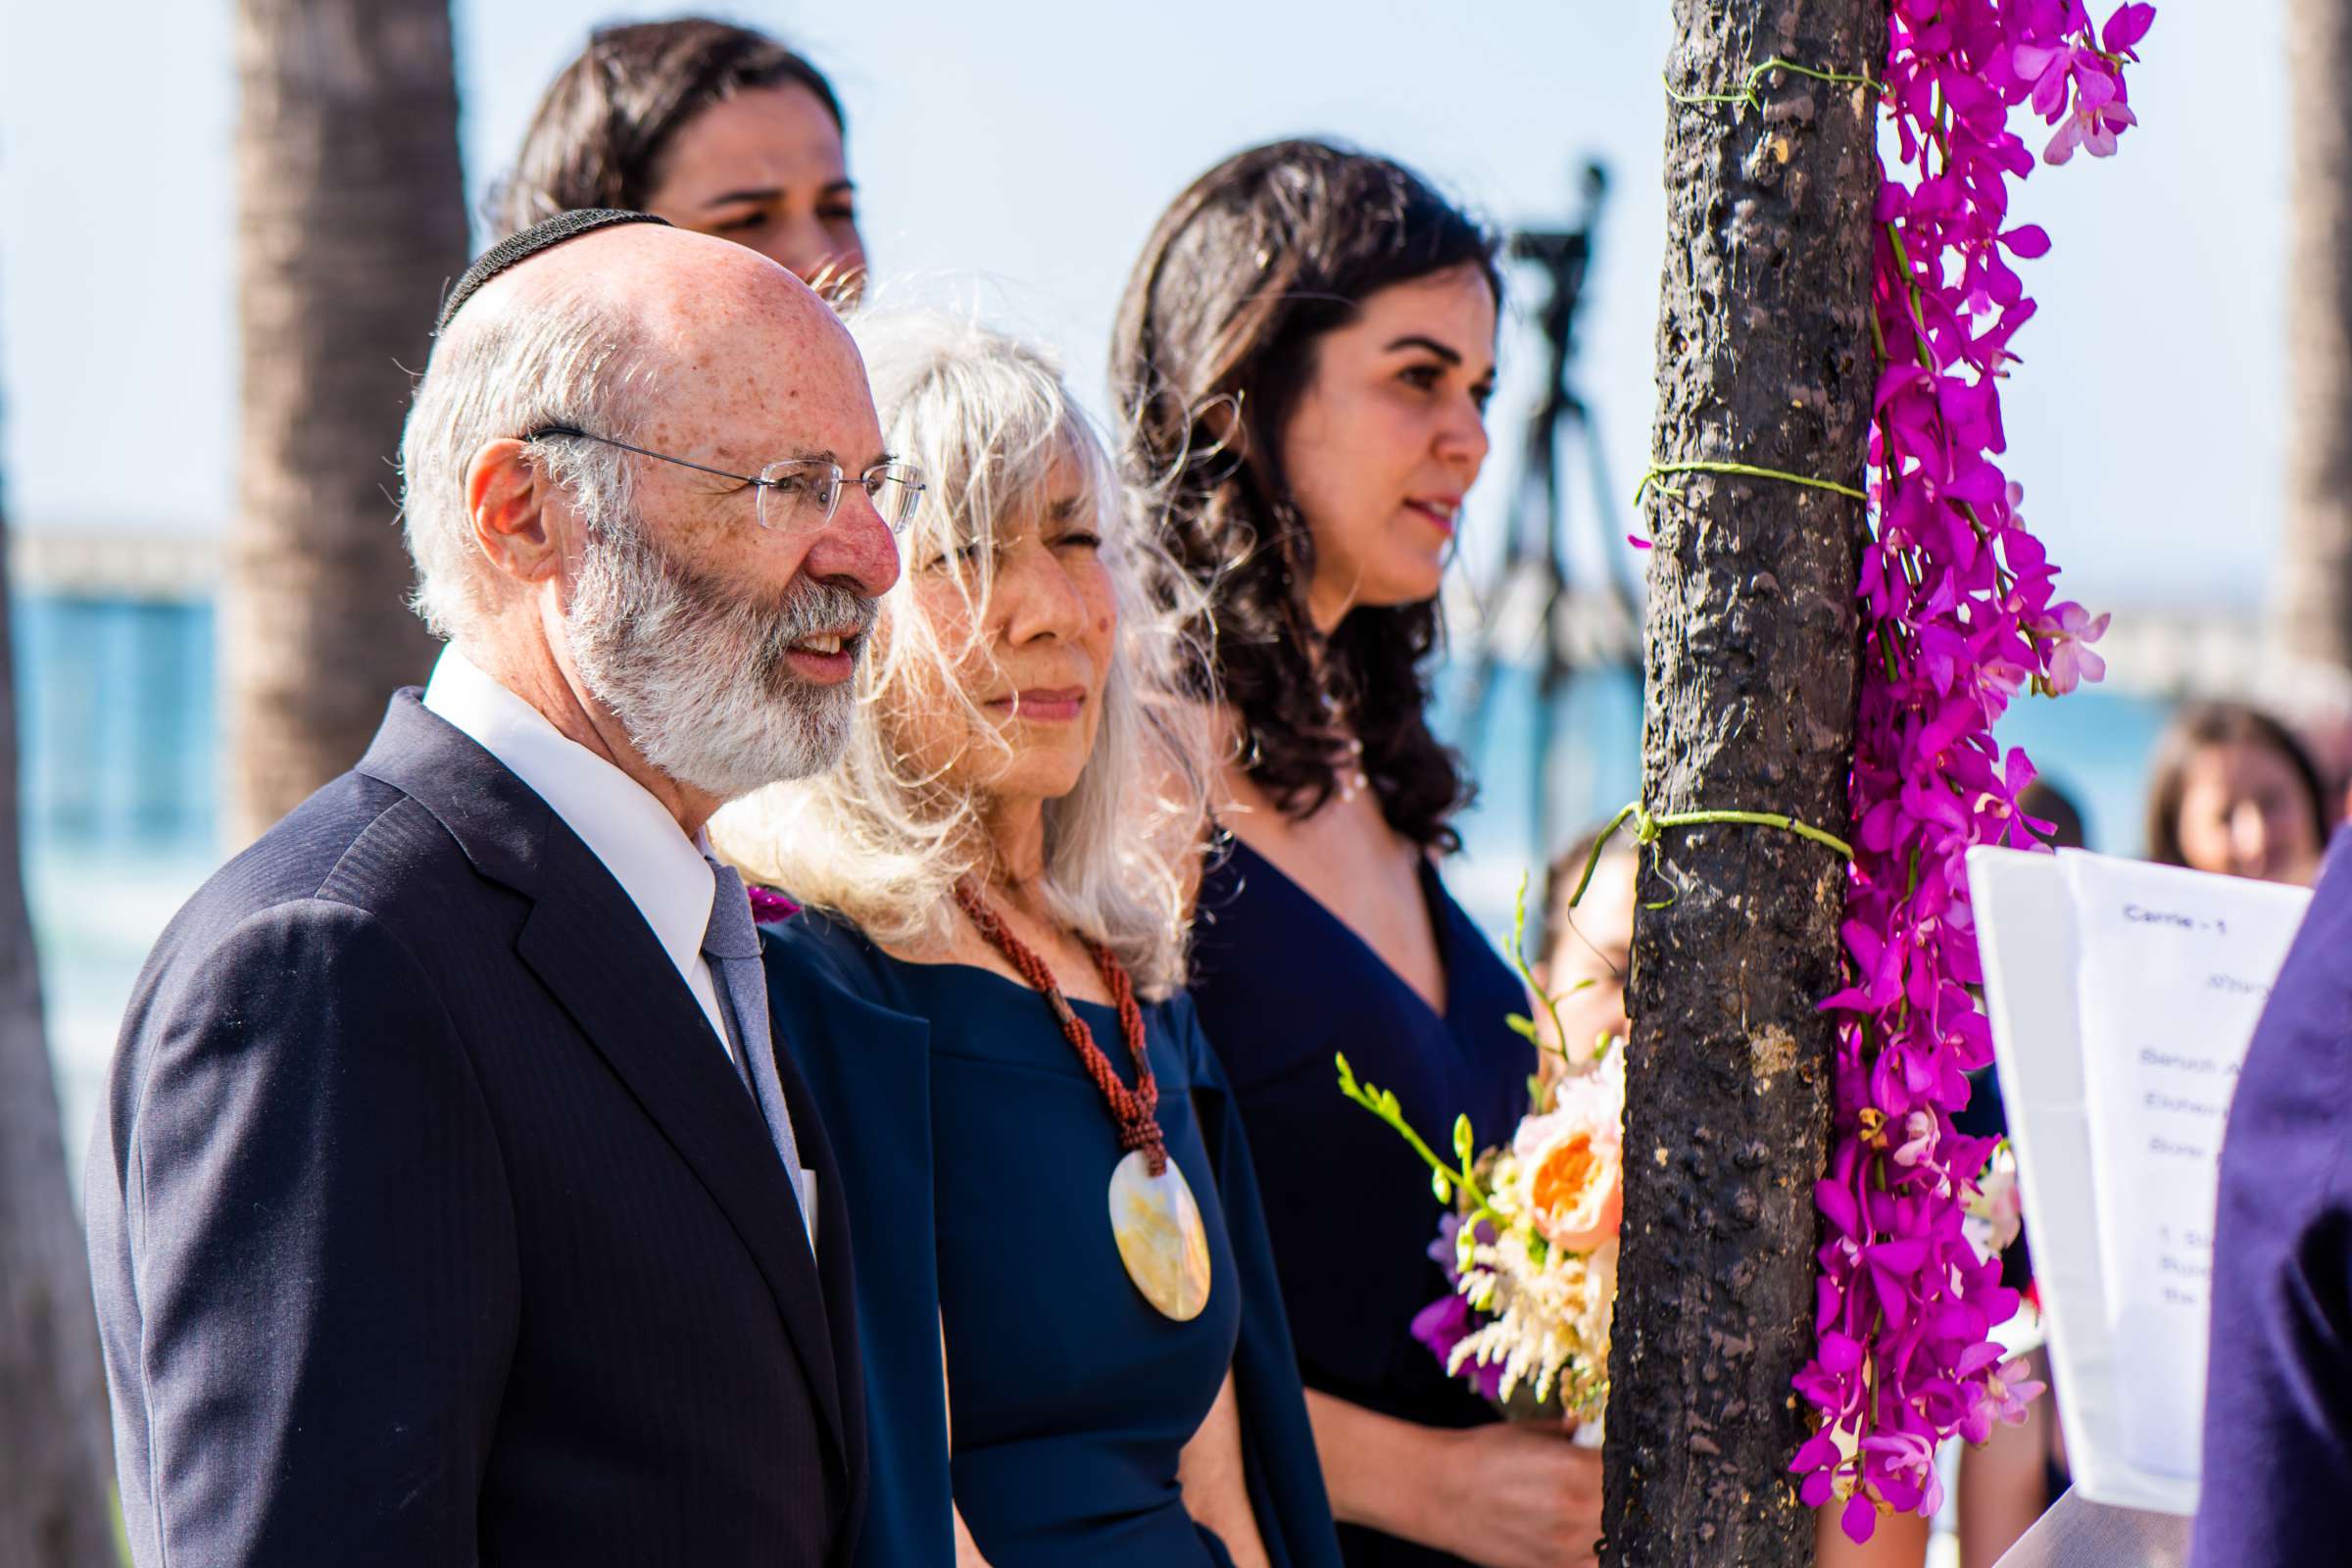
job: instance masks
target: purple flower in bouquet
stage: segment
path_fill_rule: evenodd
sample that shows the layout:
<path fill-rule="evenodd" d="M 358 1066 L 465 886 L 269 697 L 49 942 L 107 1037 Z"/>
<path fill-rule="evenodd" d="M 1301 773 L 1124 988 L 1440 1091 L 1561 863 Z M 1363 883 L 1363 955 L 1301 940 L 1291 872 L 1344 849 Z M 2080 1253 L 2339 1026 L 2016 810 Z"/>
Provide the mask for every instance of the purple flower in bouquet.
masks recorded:
<path fill-rule="evenodd" d="M 1464 1298 L 1451 1293 L 1423 1308 L 1411 1321 L 1412 1338 L 1427 1347 L 1442 1364 L 1450 1364 L 1453 1349 L 1475 1330 L 1475 1310 Z M 1473 1360 L 1464 1364 L 1463 1375 L 1481 1396 L 1499 1403 L 1504 1368 L 1498 1363 L 1479 1363 Z"/>
<path fill-rule="evenodd" d="M 1442 1217 L 1439 1236 L 1427 1252 L 1442 1268 L 1448 1288 L 1446 1295 L 1424 1307 L 1410 1322 L 1412 1338 L 1427 1347 L 1443 1365 L 1451 1366 L 1454 1348 L 1473 1333 L 1481 1319 L 1467 1299 L 1459 1295 L 1458 1240 L 1462 1224 L 1461 1216 L 1449 1212 Z M 1483 1364 L 1472 1361 L 1465 1365 L 1463 1374 L 1484 1398 L 1500 1402 L 1503 1367 L 1497 1363 Z"/>

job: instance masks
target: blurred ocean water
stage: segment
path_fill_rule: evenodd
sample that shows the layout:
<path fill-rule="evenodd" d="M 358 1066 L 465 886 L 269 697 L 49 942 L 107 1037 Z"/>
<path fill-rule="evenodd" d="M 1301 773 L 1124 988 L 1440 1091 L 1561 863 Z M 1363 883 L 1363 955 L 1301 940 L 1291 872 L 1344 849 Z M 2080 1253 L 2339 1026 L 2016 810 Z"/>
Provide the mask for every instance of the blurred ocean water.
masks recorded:
<path fill-rule="evenodd" d="M 213 610 L 210 602 L 139 601 L 20 594 L 10 604 L 20 723 L 21 799 L 26 888 L 40 958 L 48 1037 L 55 1063 L 71 1171 L 78 1189 L 82 1154 L 121 1017 L 145 956 L 172 914 L 217 864 L 219 754 Z"/>
<path fill-rule="evenodd" d="M 218 797 L 221 766 L 212 604 L 24 594 L 12 604 L 22 741 L 22 801 L 27 881 L 70 1156 L 76 1176 L 121 1016 L 145 955 L 174 911 L 219 862 Z M 1635 798 L 1640 776 L 1640 687 L 1635 671 L 1610 670 L 1575 678 L 1554 707 L 1552 752 L 1544 770 L 1551 843 L 1539 831 L 1536 684 L 1525 671 L 1504 669 L 1474 707 L 1464 672 L 1449 668 L 1441 682 L 1441 729 L 1470 753 L 1481 798 L 1464 823 L 1465 853 L 1447 871 L 1457 896 L 1497 942 L 1508 932 L 1513 891 L 1523 872 L 1540 883 L 1544 860 L 1563 843 Z M 2092 690 L 2065 700 L 2022 703 L 2003 723 L 2002 743 L 2022 747 L 2082 808 L 2094 848 L 2136 854 L 2142 770 L 2168 705 Z"/>
<path fill-rule="evenodd" d="M 1573 677 L 1554 707 L 1552 754 L 1547 767 L 1538 768 L 1536 682 L 1526 670 L 1506 671 L 1494 681 L 1475 714 L 1469 710 L 1466 675 L 1451 669 L 1441 685 L 1440 729 L 1469 753 L 1480 795 L 1464 825 L 1464 855 L 1447 871 L 1457 898 L 1497 941 L 1509 930 L 1514 890 L 1523 872 L 1539 887 L 1548 858 L 1590 827 L 1599 826 L 1636 798 L 1640 786 L 1641 715 L 1639 672 L 1610 670 Z M 2169 702 L 2086 687 L 2064 699 L 2026 699 L 2015 704 L 1995 731 L 2003 748 L 2023 748 L 2048 780 L 2074 801 L 2083 815 L 2089 847 L 2108 853 L 2136 856 L 2142 849 L 2141 811 L 2146 763 L 2172 706 Z M 1550 831 L 1540 829 L 1538 778 L 1547 779 Z"/>

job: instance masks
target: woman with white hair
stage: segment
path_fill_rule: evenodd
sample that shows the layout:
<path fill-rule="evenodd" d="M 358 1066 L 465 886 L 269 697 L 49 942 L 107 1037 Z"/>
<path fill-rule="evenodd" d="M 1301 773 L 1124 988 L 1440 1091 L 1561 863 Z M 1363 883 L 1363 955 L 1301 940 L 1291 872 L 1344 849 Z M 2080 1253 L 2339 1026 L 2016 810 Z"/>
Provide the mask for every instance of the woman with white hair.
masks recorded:
<path fill-rule="evenodd" d="M 1228 1091 L 1183 993 L 1188 906 L 1209 767 L 1197 710 L 1154 699 L 1179 649 L 1145 581 L 1151 544 L 1127 526 L 1110 459 L 1052 365 L 1033 349 L 967 323 L 917 316 L 858 323 L 889 446 L 930 480 L 858 679 L 865 720 L 834 771 L 739 802 L 711 825 L 721 854 L 806 906 L 763 941 L 778 1038 L 807 1072 L 841 1161 L 851 1218 L 874 1475 L 860 1562 L 945 1561 L 993 1565 L 1329 1565 L 1339 1559 L 1250 1166 Z"/>

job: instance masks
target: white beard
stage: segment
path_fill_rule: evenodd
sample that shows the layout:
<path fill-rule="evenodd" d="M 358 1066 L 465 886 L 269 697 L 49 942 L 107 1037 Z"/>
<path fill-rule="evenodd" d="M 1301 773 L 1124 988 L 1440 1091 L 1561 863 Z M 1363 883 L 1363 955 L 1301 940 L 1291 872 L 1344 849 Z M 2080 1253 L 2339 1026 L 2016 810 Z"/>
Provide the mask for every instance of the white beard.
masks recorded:
<path fill-rule="evenodd" d="M 771 607 L 692 573 L 653 542 L 633 518 L 594 529 L 564 623 L 574 662 L 587 690 L 619 719 L 640 756 L 664 776 L 727 802 L 773 782 L 809 776 L 832 766 L 846 749 L 856 702 L 854 680 L 818 687 L 797 676 L 785 656 L 792 645 L 816 633 L 854 626 L 860 631 L 851 653 L 860 656 L 875 613 L 874 601 L 845 588 L 808 580 Z"/>

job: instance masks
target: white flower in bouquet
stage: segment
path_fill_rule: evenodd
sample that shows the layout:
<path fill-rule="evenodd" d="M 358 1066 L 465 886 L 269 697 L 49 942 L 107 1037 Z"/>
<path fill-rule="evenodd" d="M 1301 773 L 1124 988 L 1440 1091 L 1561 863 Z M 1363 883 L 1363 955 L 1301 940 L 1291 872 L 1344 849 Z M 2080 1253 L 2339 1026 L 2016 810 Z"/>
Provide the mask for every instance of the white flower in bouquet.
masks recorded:
<path fill-rule="evenodd" d="M 1490 1320 L 1452 1347 L 1449 1370 L 1473 1363 L 1501 1367 L 1504 1399 L 1524 1381 L 1540 1402 L 1553 1396 L 1583 1423 L 1597 1424 L 1605 1397 L 1622 1206 L 1623 1053 L 1611 1050 L 1587 1069 L 1564 1077 L 1553 1088 L 1550 1107 L 1523 1119 L 1508 1149 L 1494 1157 L 1488 1183 L 1496 1219 L 1487 1240 L 1466 1229 L 1459 1290 Z"/>
<path fill-rule="evenodd" d="M 1521 1120 L 1507 1145 L 1479 1152 L 1467 1116 L 1456 1116 L 1452 1131 L 1454 1163 L 1442 1159 L 1405 1120 L 1395 1094 L 1357 1081 L 1344 1054 L 1338 1058 L 1341 1092 L 1397 1131 L 1431 1167 L 1436 1196 L 1456 1209 L 1446 1220 L 1456 1297 L 1434 1302 L 1415 1321 L 1414 1332 L 1456 1375 L 1465 1375 L 1516 1415 L 1574 1418 L 1580 1443 L 1598 1444 L 1605 1410 L 1623 1200 L 1624 1052 L 1610 1040 L 1537 1093 L 1537 1109 Z M 1536 1001 L 1551 1011 L 1558 1038 L 1556 1003 L 1536 981 L 1520 950 L 1524 913 L 1524 881 L 1518 927 L 1509 948 Z M 1541 1046 L 1544 1043 L 1531 1018 L 1513 1017 L 1512 1028 Z"/>

